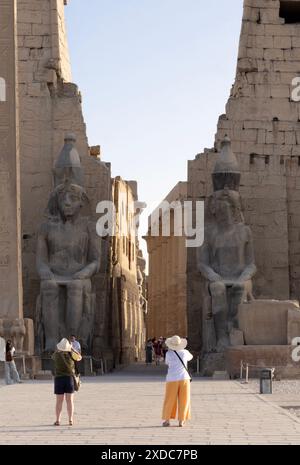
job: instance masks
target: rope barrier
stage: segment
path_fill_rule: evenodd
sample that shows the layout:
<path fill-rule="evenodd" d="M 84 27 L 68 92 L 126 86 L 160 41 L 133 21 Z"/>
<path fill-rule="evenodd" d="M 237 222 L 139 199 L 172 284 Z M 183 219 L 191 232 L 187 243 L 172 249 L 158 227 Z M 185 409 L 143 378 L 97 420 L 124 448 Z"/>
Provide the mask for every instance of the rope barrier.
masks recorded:
<path fill-rule="evenodd" d="M 244 380 L 243 379 L 243 373 L 244 369 L 246 372 L 245 383 L 248 384 L 249 380 L 249 368 L 254 368 L 262 370 L 267 369 L 269 368 L 265 366 L 254 365 L 246 363 L 246 366 L 242 360 L 240 363 L 240 381 Z M 272 377 L 274 376 L 275 368 L 276 367 L 273 367 L 268 369 L 271 369 L 272 371 Z M 279 368 L 285 368 L 285 366 L 276 366 L 277 370 Z"/>
<path fill-rule="evenodd" d="M 100 363 L 100 367 L 101 373 L 103 376 L 107 371 L 107 361 L 104 359 L 96 359 L 95 357 L 91 357 L 91 360 L 97 362 L 95 363 Z"/>

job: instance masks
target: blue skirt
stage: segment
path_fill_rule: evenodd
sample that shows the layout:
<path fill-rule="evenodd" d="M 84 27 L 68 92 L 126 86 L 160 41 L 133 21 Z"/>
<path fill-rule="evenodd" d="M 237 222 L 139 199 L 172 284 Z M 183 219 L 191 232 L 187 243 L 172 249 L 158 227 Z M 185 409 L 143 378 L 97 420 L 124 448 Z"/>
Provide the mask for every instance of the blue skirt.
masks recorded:
<path fill-rule="evenodd" d="M 72 376 L 63 376 L 59 377 L 55 377 L 54 382 L 54 394 L 58 395 L 69 394 L 73 394 L 74 392 L 74 381 Z"/>

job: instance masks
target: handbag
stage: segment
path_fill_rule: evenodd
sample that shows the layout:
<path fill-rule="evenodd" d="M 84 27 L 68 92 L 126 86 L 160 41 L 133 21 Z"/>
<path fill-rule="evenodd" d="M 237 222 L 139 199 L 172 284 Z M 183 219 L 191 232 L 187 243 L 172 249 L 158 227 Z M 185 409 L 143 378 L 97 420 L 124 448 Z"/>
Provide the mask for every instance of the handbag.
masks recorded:
<path fill-rule="evenodd" d="M 188 374 L 190 378 L 190 382 L 192 382 L 192 376 L 188 369 L 187 368 L 183 361 L 179 355 L 176 351 L 174 351 L 177 356 L 181 362 Z"/>
<path fill-rule="evenodd" d="M 79 372 L 78 374 L 74 374 L 73 377 L 74 385 L 74 389 L 75 391 L 79 391 L 81 384 L 81 380 Z"/>

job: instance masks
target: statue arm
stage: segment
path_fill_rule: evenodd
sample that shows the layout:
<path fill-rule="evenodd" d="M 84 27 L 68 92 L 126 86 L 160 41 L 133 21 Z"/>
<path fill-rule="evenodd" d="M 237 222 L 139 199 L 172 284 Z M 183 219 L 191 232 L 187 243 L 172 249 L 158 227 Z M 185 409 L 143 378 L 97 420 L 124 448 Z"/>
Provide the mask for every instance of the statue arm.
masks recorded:
<path fill-rule="evenodd" d="M 54 276 L 50 268 L 48 260 L 48 249 L 44 229 L 46 229 L 42 227 L 40 232 L 39 232 L 37 244 L 36 264 L 37 270 L 39 275 L 42 280 L 48 280 L 53 279 Z"/>
<path fill-rule="evenodd" d="M 200 272 L 205 278 L 211 282 L 217 282 L 222 280 L 222 277 L 220 275 L 216 273 L 210 265 L 210 258 L 209 247 L 207 243 L 203 243 L 205 244 L 197 250 L 197 267 Z"/>
<path fill-rule="evenodd" d="M 81 270 L 74 275 L 74 279 L 90 279 L 94 275 L 99 272 L 100 266 L 100 258 L 99 247 L 97 247 L 97 243 L 90 226 L 89 227 L 89 241 L 88 258 L 88 262 L 86 266 Z"/>
<path fill-rule="evenodd" d="M 251 280 L 252 278 L 255 274 L 257 270 L 255 263 L 254 252 L 252 233 L 249 227 L 247 227 L 247 240 L 245 246 L 245 268 L 240 277 L 239 280 L 244 282 L 247 281 Z"/>

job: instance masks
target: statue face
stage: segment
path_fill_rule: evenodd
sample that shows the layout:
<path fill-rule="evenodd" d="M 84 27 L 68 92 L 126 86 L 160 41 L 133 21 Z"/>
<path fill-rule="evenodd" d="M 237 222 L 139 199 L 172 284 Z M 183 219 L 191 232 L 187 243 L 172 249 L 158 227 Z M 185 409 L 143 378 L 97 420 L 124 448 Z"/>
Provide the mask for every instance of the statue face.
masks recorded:
<path fill-rule="evenodd" d="M 222 199 L 216 203 L 216 217 L 218 222 L 227 224 L 231 224 L 233 223 L 232 214 L 232 209 L 228 200 Z"/>
<path fill-rule="evenodd" d="M 239 193 L 225 189 L 216 193 L 215 200 L 215 212 L 216 218 L 219 223 L 226 224 L 233 224 L 235 221 L 235 213 L 236 209 L 239 209 Z"/>
<path fill-rule="evenodd" d="M 58 201 L 59 209 L 61 213 L 65 218 L 69 218 L 77 216 L 82 206 L 82 197 L 80 192 L 70 189 L 64 190 L 58 193 Z"/>

